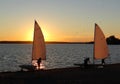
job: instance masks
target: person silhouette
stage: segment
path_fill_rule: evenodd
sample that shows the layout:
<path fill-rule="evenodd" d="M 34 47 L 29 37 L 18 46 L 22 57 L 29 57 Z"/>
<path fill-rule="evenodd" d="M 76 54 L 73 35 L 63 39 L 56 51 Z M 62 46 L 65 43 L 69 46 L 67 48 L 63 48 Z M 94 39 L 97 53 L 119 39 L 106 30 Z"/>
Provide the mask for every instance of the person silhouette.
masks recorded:
<path fill-rule="evenodd" d="M 90 62 L 89 58 L 85 58 L 84 61 L 84 67 L 86 68 L 88 66 L 88 62 Z"/>
<path fill-rule="evenodd" d="M 41 60 L 41 59 L 40 57 L 37 61 L 38 67 L 39 68 L 40 68 Z"/>
<path fill-rule="evenodd" d="M 102 65 L 106 64 L 105 63 L 105 59 L 100 60 L 102 61 Z"/>

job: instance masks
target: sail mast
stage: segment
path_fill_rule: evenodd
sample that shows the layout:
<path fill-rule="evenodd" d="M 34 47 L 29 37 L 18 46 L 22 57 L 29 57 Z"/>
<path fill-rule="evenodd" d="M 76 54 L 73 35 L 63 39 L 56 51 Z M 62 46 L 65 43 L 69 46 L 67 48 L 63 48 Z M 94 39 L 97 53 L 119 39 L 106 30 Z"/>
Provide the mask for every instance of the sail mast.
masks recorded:
<path fill-rule="evenodd" d="M 95 22 L 94 31 L 94 43 L 93 47 L 94 45 L 93 50 L 93 63 L 94 65 L 94 61 L 95 57 L 94 58 L 95 54 L 95 40 L 96 32 L 95 34 L 96 30 L 96 24 Z"/>
<path fill-rule="evenodd" d="M 36 21 L 35 19 L 34 22 L 34 28 L 33 37 L 32 48 L 32 55 L 33 56 L 34 45 L 35 33 L 35 27 L 36 23 L 35 25 Z M 32 64 L 33 57 L 32 57 L 31 61 Z"/>

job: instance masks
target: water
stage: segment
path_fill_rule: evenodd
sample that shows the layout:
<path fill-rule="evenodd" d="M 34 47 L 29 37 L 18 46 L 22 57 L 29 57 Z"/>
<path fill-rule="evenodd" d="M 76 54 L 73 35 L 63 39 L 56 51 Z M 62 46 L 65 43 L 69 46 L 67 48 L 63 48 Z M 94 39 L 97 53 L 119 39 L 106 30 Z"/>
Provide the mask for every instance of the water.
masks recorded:
<path fill-rule="evenodd" d="M 46 45 L 47 49 L 47 60 L 42 62 L 45 64 L 45 68 L 48 69 L 58 68 L 71 67 L 75 67 L 74 64 L 75 63 L 83 63 L 83 61 L 85 57 L 89 57 L 92 64 L 93 58 L 93 45 L 91 44 L 48 44 Z M 13 71 L 19 71 L 20 69 L 19 65 L 26 65 L 31 64 L 32 45 L 30 44 L 0 44 L 0 72 Z M 109 56 L 106 60 L 106 63 L 120 63 L 120 45 L 109 45 L 110 57 Z M 102 61 L 95 61 L 95 63 L 99 63 Z"/>

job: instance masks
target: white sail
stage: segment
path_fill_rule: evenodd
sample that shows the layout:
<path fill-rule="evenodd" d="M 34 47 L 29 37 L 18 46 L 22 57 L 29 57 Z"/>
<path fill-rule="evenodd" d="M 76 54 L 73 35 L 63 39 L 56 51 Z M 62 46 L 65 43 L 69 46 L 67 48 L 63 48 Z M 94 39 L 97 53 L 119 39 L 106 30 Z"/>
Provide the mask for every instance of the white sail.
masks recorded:
<path fill-rule="evenodd" d="M 94 59 L 104 59 L 108 57 L 108 48 L 106 40 L 104 35 L 102 31 L 98 25 L 96 24 L 95 23 L 95 28 L 94 41 Z"/>
<path fill-rule="evenodd" d="M 46 60 L 46 49 L 45 44 L 44 37 L 42 33 L 41 29 L 37 22 L 35 20 L 34 28 L 34 32 L 33 43 L 32 56 L 32 60 L 38 60 L 40 57 L 42 60 Z"/>

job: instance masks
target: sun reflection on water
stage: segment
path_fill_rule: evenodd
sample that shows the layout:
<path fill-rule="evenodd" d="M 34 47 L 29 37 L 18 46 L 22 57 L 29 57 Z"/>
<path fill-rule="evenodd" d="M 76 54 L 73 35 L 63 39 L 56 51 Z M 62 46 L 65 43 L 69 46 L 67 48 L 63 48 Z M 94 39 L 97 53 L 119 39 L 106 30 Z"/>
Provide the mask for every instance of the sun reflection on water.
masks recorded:
<path fill-rule="evenodd" d="M 43 62 L 41 62 L 40 67 L 38 66 L 37 61 L 38 60 L 33 60 L 32 63 L 32 65 L 36 67 L 36 70 L 45 69 L 45 66 Z"/>

